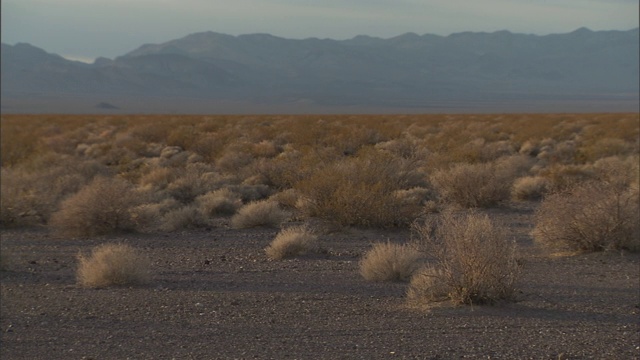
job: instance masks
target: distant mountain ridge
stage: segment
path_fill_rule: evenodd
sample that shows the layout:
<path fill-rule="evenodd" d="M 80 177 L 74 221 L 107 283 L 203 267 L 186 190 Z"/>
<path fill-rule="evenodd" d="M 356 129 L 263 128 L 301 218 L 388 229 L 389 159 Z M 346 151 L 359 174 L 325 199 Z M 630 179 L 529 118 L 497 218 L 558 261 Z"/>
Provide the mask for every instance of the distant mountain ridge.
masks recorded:
<path fill-rule="evenodd" d="M 196 33 L 160 44 L 147 44 L 112 60 L 101 58 L 90 64 L 71 61 L 28 44 L 2 45 L 1 79 L 2 112 L 61 111 L 76 112 L 100 102 L 136 104 L 116 107 L 123 112 L 164 112 L 170 107 L 176 112 L 217 112 L 224 103 L 230 109 L 236 104 L 240 113 L 248 105 L 270 105 L 286 111 L 288 105 L 302 112 L 306 106 L 313 111 L 351 107 L 374 112 L 378 109 L 428 109 L 448 107 L 476 107 L 500 110 L 500 105 L 539 104 L 603 104 L 613 107 L 623 104 L 628 112 L 638 103 L 639 83 L 639 31 L 594 31 L 582 28 L 570 33 L 541 36 L 516 34 L 506 31 L 487 33 L 464 32 L 445 36 L 409 33 L 387 39 L 360 35 L 348 40 L 315 39 L 294 40 L 263 34 L 233 36 L 212 32 Z M 56 101 L 53 105 L 36 99 Z"/>

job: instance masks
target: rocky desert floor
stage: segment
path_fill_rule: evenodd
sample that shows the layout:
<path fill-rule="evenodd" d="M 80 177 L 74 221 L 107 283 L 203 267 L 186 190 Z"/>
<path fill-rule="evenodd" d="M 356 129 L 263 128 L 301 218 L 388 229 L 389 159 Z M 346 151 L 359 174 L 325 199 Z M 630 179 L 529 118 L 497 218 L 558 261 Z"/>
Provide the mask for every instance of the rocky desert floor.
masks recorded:
<path fill-rule="evenodd" d="M 640 255 L 620 252 L 573 255 L 553 255 L 535 246 L 529 234 L 536 204 L 512 204 L 499 209 L 486 210 L 494 220 L 504 222 L 515 239 L 524 265 L 517 302 L 490 306 L 459 306 L 441 305 L 428 309 L 408 308 L 405 300 L 407 283 L 377 283 L 364 280 L 357 269 L 360 256 L 376 241 L 407 241 L 412 237 L 408 230 L 345 229 L 320 236 L 325 253 L 281 261 L 269 260 L 263 251 L 279 230 L 266 228 L 237 230 L 226 227 L 162 234 L 132 234 L 84 239 L 60 239 L 41 228 L 0 230 L 2 249 L 11 253 L 9 269 L 1 273 L 0 357 L 4 360 L 19 359 L 463 359 L 640 359 Z M 149 285 L 128 288 L 84 289 L 75 284 L 76 255 L 104 242 L 124 242 L 142 249 L 153 261 L 153 279 Z"/>

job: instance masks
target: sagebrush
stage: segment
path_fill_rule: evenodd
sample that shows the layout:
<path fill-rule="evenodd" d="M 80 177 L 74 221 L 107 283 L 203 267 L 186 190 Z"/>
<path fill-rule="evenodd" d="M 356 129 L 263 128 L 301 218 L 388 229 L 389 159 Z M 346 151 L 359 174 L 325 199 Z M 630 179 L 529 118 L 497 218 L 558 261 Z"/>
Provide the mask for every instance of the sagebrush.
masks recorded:
<path fill-rule="evenodd" d="M 79 192 L 62 202 L 59 210 L 52 215 L 49 225 L 59 234 L 72 237 L 102 235 L 122 231 L 130 231 L 136 228 L 131 210 L 142 202 L 141 196 L 133 189 L 132 185 L 124 180 L 113 178 L 98 177 L 89 184 L 82 188 Z"/>
<path fill-rule="evenodd" d="M 426 256 L 430 261 L 423 270 L 419 271 L 411 280 L 407 294 L 409 302 L 414 304 L 434 302 L 446 299 L 458 304 L 490 304 L 500 301 L 508 301 L 514 299 L 517 283 L 520 273 L 520 265 L 517 258 L 515 242 L 507 236 L 504 227 L 493 223 L 487 215 L 475 212 L 465 213 L 457 213 L 449 208 L 440 215 L 428 218 L 425 222 L 413 224 L 418 242 Z"/>
<path fill-rule="evenodd" d="M 100 288 L 110 286 L 118 286 L 139 285 L 147 283 L 150 278 L 150 260 L 138 250 L 127 244 L 115 244 L 109 243 L 94 247 L 89 255 L 79 254 L 78 259 L 77 279 L 79 284 L 84 287 L 93 288 Z"/>
<path fill-rule="evenodd" d="M 611 183 L 594 181 L 581 184 L 561 192 L 553 194 L 544 199 L 535 216 L 535 227 L 532 233 L 536 242 L 552 249 L 579 251 L 600 251 L 614 249 L 624 249 L 634 251 L 640 251 L 640 206 L 637 188 L 617 186 Z"/>
<path fill-rule="evenodd" d="M 260 226 L 273 227 L 277 227 L 288 218 L 290 214 L 281 208 L 277 202 L 270 200 L 263 200 L 250 203 L 239 209 L 238 213 L 231 218 L 231 225 L 235 228 L 247 228 Z"/>
<path fill-rule="evenodd" d="M 413 246 L 406 244 L 399 244 L 388 242 L 380 242 L 374 244 L 372 248 L 364 254 L 359 263 L 360 274 L 367 280 L 376 281 L 407 281 L 411 276 L 420 266 L 421 253 Z"/>
<path fill-rule="evenodd" d="M 318 237 L 308 228 L 304 226 L 298 226 L 285 229 L 279 232 L 275 238 L 265 250 L 268 257 L 275 260 L 280 260 L 305 254 L 317 250 L 318 244 L 317 246 Z"/>

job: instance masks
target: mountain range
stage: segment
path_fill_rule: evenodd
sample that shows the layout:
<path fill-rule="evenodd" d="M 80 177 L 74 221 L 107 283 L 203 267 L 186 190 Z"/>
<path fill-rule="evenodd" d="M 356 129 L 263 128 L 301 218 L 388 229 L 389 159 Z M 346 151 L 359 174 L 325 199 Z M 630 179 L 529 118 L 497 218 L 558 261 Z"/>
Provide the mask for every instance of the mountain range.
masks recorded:
<path fill-rule="evenodd" d="M 539 36 L 501 31 L 490 33 L 463 32 L 445 36 L 409 33 L 386 39 L 361 35 L 347 40 L 316 39 L 293 40 L 264 34 L 234 36 L 212 32 L 197 33 L 159 44 L 147 44 L 114 59 L 98 58 L 91 64 L 69 60 L 28 44 L 1 44 L 1 79 L 2 113 L 101 113 L 106 112 L 147 113 L 366 112 L 452 112 L 639 111 L 639 30 L 619 31 L 597 31 L 581 28 L 570 33 Z"/>

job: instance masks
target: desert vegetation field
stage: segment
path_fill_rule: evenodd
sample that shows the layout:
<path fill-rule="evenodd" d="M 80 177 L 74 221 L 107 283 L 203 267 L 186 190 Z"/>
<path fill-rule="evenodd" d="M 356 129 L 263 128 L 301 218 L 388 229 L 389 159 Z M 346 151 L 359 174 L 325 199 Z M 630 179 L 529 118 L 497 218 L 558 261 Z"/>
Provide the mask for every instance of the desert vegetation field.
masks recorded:
<path fill-rule="evenodd" d="M 199 116 L 1 115 L 2 351 L 3 358 L 53 358 L 61 358 L 70 347 L 86 358 L 297 358 L 454 358 L 626 358 L 640 355 L 639 329 L 640 215 L 639 210 L 640 116 L 636 113 L 587 114 Z M 135 339 L 146 318 L 157 329 L 156 336 Z M 164 321 L 184 339 L 164 349 L 155 347 L 172 336 Z M 100 346 L 82 345 L 93 330 L 95 336 L 113 335 Z M 294 343 L 302 328 L 310 329 L 307 352 Z M 237 315 L 214 325 L 205 320 L 235 309 Z M 73 325 L 62 332 L 57 346 L 51 328 L 67 321 Z M 364 346 L 358 332 L 366 328 L 379 340 Z M 574 327 L 574 338 L 563 338 L 555 330 Z M 236 339 L 211 328 L 244 334 Z M 98 315 L 92 304 L 114 309 Z M 184 307 L 200 306 L 195 319 Z M 604 290 L 601 277 L 614 289 Z M 152 311 L 143 317 L 144 302 Z M 278 298 L 289 306 L 280 310 Z M 595 331 L 602 320 L 603 334 Z M 177 315 L 166 309 L 178 306 Z M 391 329 L 385 338 L 387 318 Z"/>

